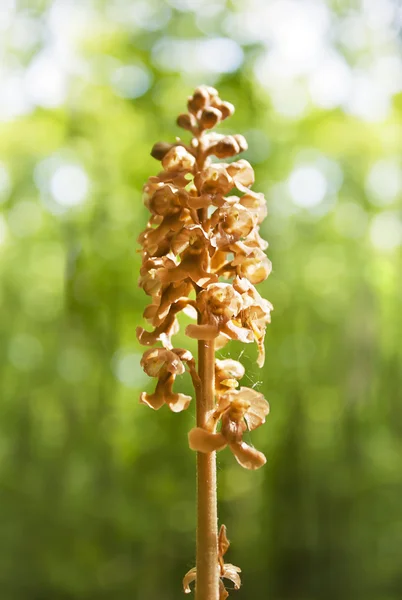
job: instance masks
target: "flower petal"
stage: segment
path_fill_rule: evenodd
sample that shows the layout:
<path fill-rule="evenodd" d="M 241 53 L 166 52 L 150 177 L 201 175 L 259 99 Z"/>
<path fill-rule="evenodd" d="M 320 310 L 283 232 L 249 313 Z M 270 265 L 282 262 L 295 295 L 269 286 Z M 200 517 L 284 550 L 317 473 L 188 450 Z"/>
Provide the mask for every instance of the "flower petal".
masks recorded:
<path fill-rule="evenodd" d="M 248 401 L 250 405 L 244 417 L 250 430 L 255 429 L 264 423 L 265 423 L 265 418 L 269 413 L 269 405 L 262 394 L 251 388 L 241 387 L 238 391 L 238 398 Z"/>
<path fill-rule="evenodd" d="M 239 442 L 230 444 L 230 448 L 239 464 L 243 467 L 250 470 L 255 470 L 263 466 L 266 462 L 266 458 L 264 454 L 253 448 L 244 442 Z"/>
<path fill-rule="evenodd" d="M 181 393 L 177 393 L 166 399 L 166 402 L 172 411 L 177 413 L 187 409 L 191 401 L 192 397 Z"/>
<path fill-rule="evenodd" d="M 243 327 L 237 326 L 233 321 L 229 321 L 223 325 L 221 329 L 221 332 L 227 335 L 231 339 L 240 341 L 244 343 L 250 343 L 254 341 L 253 334 L 247 329 Z"/>
<path fill-rule="evenodd" d="M 140 396 L 140 403 L 146 405 L 155 410 L 159 410 L 163 405 L 164 404 L 164 400 L 161 396 L 154 394 L 149 394 L 145 392 L 142 392 Z"/>
<path fill-rule="evenodd" d="M 248 160 L 241 159 L 232 163 L 227 166 L 227 170 L 228 174 L 232 176 L 235 184 L 239 184 L 247 187 L 251 186 L 254 182 L 254 171 Z"/>
<path fill-rule="evenodd" d="M 216 359 L 215 363 L 216 365 L 216 371 L 225 375 L 225 378 L 230 378 L 241 379 L 245 373 L 245 369 L 243 365 L 239 362 L 235 360 L 231 359 Z"/>
<path fill-rule="evenodd" d="M 196 568 L 194 567 L 187 572 L 183 579 L 183 585 L 184 593 L 187 594 L 191 592 L 190 585 L 192 582 L 196 581 Z"/>
<path fill-rule="evenodd" d="M 239 589 L 241 586 L 241 580 L 238 572 L 242 572 L 240 568 L 234 565 L 229 563 L 225 563 L 223 572 L 222 577 L 229 580 L 233 582 L 235 590 Z"/>
<path fill-rule="evenodd" d="M 227 442 L 221 433 L 213 433 L 199 427 L 194 427 L 196 428 L 191 429 L 188 435 L 189 447 L 193 450 L 206 453 L 220 450 L 226 447 Z"/>
<path fill-rule="evenodd" d="M 228 541 L 226 533 L 227 531 L 226 526 L 222 524 L 219 533 L 218 541 L 219 557 L 223 557 L 227 551 L 230 545 L 229 541 Z"/>

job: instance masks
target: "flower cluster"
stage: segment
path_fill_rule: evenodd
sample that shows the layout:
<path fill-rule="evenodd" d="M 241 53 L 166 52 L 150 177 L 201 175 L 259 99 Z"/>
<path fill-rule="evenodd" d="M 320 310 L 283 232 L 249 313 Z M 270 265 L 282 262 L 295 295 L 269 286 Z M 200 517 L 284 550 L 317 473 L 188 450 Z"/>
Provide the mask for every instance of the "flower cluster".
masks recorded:
<path fill-rule="evenodd" d="M 157 410 L 165 403 L 175 412 L 187 409 L 191 396 L 173 392 L 174 379 L 187 368 L 197 384 L 194 359 L 188 351 L 172 347 L 172 336 L 178 332 L 178 314 L 182 311 L 197 319 L 197 323 L 189 325 L 186 330 L 187 336 L 201 341 L 213 340 L 217 350 L 231 340 L 257 344 L 259 367 L 264 364 L 264 339 L 266 326 L 270 321 L 271 304 L 261 297 L 254 286 L 266 279 L 272 268 L 265 252 L 268 244 L 259 236 L 259 227 L 266 214 L 266 203 L 263 195 L 250 189 L 255 180 L 251 164 L 242 159 L 225 162 L 248 148 L 242 135 L 225 135 L 209 131 L 232 114 L 234 109 L 230 103 L 222 101 L 213 87 L 200 86 L 188 100 L 188 112 L 178 117 L 178 125 L 191 133 L 193 137 L 188 145 L 178 137 L 173 144 L 161 142 L 154 145 L 151 155 L 162 163 L 162 171 L 148 180 L 144 187 L 144 201 L 151 214 L 147 227 L 138 239 L 143 249 L 139 284 L 152 301 L 143 314 L 153 330 L 138 327 L 137 333 L 140 344 L 152 347 L 159 342 L 160 347 L 147 349 L 142 360 L 142 366 L 147 374 L 158 379 L 154 394 L 141 393 L 141 402 Z M 236 361 L 216 359 L 215 406 L 208 416 L 205 428 L 196 427 L 189 434 L 190 447 L 200 452 L 210 452 L 228 446 L 243 467 L 253 470 L 265 463 L 265 456 L 242 440 L 245 431 L 254 429 L 263 423 L 269 410 L 267 401 L 255 390 L 238 386 L 245 369 Z"/>
<path fill-rule="evenodd" d="M 230 103 L 222 101 L 213 87 L 200 86 L 188 100 L 188 112 L 178 116 L 177 124 L 193 135 L 188 145 L 179 138 L 172 144 L 163 142 L 155 144 L 150 154 L 162 163 L 162 171 L 148 180 L 144 187 L 144 202 L 151 215 L 145 230 L 138 239 L 142 247 L 142 262 L 139 285 L 152 300 L 143 313 L 152 330 L 137 327 L 137 335 L 141 344 L 149 347 L 144 353 L 141 364 L 146 374 L 157 379 L 155 392 L 141 394 L 140 402 L 156 410 L 167 404 L 174 413 L 188 408 L 192 397 L 172 390 L 176 377 L 189 370 L 197 395 L 197 425 L 188 434 L 190 448 L 200 453 L 199 460 L 208 460 L 202 453 L 210 453 L 229 447 L 239 464 L 246 469 L 257 469 L 267 461 L 263 454 L 243 440 L 244 434 L 262 425 L 269 411 L 269 405 L 260 392 L 239 385 L 245 373 L 244 367 L 236 360 L 215 358 L 214 352 L 233 340 L 256 344 L 258 351 L 257 363 L 261 368 L 264 363 L 264 340 L 266 327 L 270 320 L 271 304 L 260 295 L 254 286 L 267 278 L 271 270 L 271 264 L 265 253 L 268 244 L 259 236 L 259 227 L 267 213 L 264 195 L 250 190 L 255 176 L 251 165 L 244 159 L 227 161 L 248 148 L 242 135 L 225 135 L 209 131 L 233 113 L 234 107 Z M 222 579 L 230 579 L 237 590 L 240 586 L 239 568 L 224 562 L 223 557 L 229 546 L 225 529 L 222 525 L 218 538 L 216 529 L 202 531 L 204 544 L 201 557 L 211 556 L 207 569 L 205 561 L 197 559 L 197 567 L 188 572 L 183 580 L 184 592 L 190 592 L 190 584 L 198 578 L 197 589 L 201 598 L 224 600 L 229 596 Z M 181 311 L 196 319 L 196 323 L 187 326 L 186 333 L 188 337 L 198 340 L 200 361 L 198 372 L 192 355 L 188 350 L 173 347 L 172 338 L 179 330 L 178 315 Z M 213 475 L 198 480 L 199 484 L 212 486 Z M 211 541 L 214 537 L 218 546 L 211 549 Z"/>

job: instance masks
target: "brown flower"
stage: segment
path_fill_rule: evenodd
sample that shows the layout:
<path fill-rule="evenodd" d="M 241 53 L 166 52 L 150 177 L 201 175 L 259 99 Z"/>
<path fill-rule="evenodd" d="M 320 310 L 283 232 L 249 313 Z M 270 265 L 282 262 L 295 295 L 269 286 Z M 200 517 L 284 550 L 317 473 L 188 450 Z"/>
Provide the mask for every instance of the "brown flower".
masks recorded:
<path fill-rule="evenodd" d="M 242 570 L 231 563 L 224 563 L 223 557 L 226 553 L 230 546 L 226 533 L 226 525 L 221 525 L 218 538 L 218 560 L 217 569 L 219 572 L 219 591 L 220 593 L 219 600 L 225 600 L 229 595 L 223 583 L 222 579 L 229 579 L 234 585 L 234 589 L 237 590 L 241 587 L 241 580 L 239 574 Z M 196 581 L 197 575 L 196 568 L 191 568 L 186 574 L 183 579 L 183 587 L 186 594 L 191 592 L 190 584 Z"/>
<path fill-rule="evenodd" d="M 249 162 L 243 159 L 237 161 L 232 163 L 227 166 L 227 170 L 228 174 L 232 177 L 234 182 L 236 186 L 243 186 L 247 187 L 251 186 L 254 182 L 254 171 L 252 167 Z"/>
<path fill-rule="evenodd" d="M 179 146 L 173 146 L 164 156 L 162 160 L 162 164 L 163 168 L 167 171 L 192 171 L 195 165 L 195 158 L 187 149 L 182 146 L 178 145 Z"/>
<path fill-rule="evenodd" d="M 245 238 L 250 234 L 254 227 L 254 222 L 252 214 L 244 207 L 237 202 L 232 204 L 227 204 L 215 211 L 211 219 L 211 223 L 217 222 L 214 232 L 216 235 L 216 245 L 218 248 L 228 246 L 241 238 Z"/>
<path fill-rule="evenodd" d="M 235 184 L 233 179 L 229 173 L 226 164 L 219 164 L 219 163 L 210 166 L 197 173 L 194 179 L 195 186 L 200 194 L 218 194 L 225 195 L 231 190 L 232 190 Z"/>
<path fill-rule="evenodd" d="M 161 257 L 156 257 L 144 258 L 142 266 L 140 270 L 140 276 L 138 284 L 144 290 L 146 294 L 154 297 L 159 295 L 161 292 L 162 284 L 158 276 L 158 270 L 173 264 L 174 266 L 174 261 L 165 256 Z"/>
<path fill-rule="evenodd" d="M 195 255 L 201 254 L 204 249 L 209 247 L 209 240 L 208 236 L 204 230 L 200 225 L 191 225 L 184 227 L 177 233 L 176 233 L 172 239 L 171 248 L 172 254 L 177 255 L 183 253 L 186 249 L 190 249 L 191 253 Z"/>
<path fill-rule="evenodd" d="M 232 267 L 235 267 L 234 272 L 240 277 L 248 279 L 253 284 L 257 284 L 262 282 L 268 277 L 272 270 L 272 264 L 263 251 L 259 247 L 251 248 L 247 248 L 246 253 L 238 245 L 232 250 L 236 250 L 234 258 L 230 263 Z"/>
<path fill-rule="evenodd" d="M 173 392 L 173 384 L 176 376 L 184 373 L 186 362 L 190 369 L 194 370 L 194 360 L 190 352 L 186 350 L 178 348 L 170 350 L 163 348 L 155 348 L 145 352 L 141 361 L 141 365 L 147 375 L 158 378 L 157 386 L 154 393 L 150 394 L 143 392 L 140 397 L 140 402 L 156 410 L 157 410 L 166 403 L 173 412 L 179 412 L 187 408 L 191 400 L 191 396 Z"/>
<path fill-rule="evenodd" d="M 212 155 L 222 159 L 234 156 L 248 149 L 247 143 L 244 137 L 240 135 L 233 135 L 225 136 L 217 134 L 210 134 L 204 137 L 204 142 L 206 142 L 207 147 L 206 151 L 208 155 Z"/>
<path fill-rule="evenodd" d="M 196 325 L 189 325 L 186 330 L 186 334 L 191 338 L 204 340 L 217 338 L 220 333 L 224 334 L 230 339 L 242 339 L 250 338 L 250 333 L 242 329 L 241 325 L 236 323 L 234 319 L 240 312 L 242 305 L 241 295 L 235 290 L 232 285 L 224 283 L 215 283 L 210 285 L 198 295 L 196 303 L 198 311 L 202 315 L 203 323 Z"/>
<path fill-rule="evenodd" d="M 185 190 L 177 188 L 171 184 L 167 184 L 160 182 L 151 195 L 144 195 L 144 202 L 147 207 L 154 215 L 158 215 L 164 217 L 174 215 L 181 211 L 187 200 L 188 195 Z"/>
<path fill-rule="evenodd" d="M 242 387 L 238 390 L 230 390 L 221 396 L 215 409 L 210 416 L 205 429 L 198 427 L 193 428 L 189 433 L 189 444 L 191 449 L 201 452 L 210 452 L 220 450 L 228 445 L 232 451 L 240 465 L 248 469 L 254 470 L 265 464 L 266 459 L 263 454 L 243 441 L 243 435 L 247 428 L 251 431 L 265 422 L 265 417 L 269 412 L 269 406 L 263 395 L 250 388 Z M 220 420 L 222 424 L 220 432 L 215 432 L 216 423 Z"/>

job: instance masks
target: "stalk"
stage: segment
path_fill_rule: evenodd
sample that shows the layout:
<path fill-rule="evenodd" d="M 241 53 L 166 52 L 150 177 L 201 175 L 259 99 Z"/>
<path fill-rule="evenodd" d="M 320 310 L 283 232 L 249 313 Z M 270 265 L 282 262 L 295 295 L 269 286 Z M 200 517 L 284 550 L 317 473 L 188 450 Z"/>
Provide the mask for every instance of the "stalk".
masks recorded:
<path fill-rule="evenodd" d="M 218 550 L 217 495 L 216 466 L 216 452 L 205 453 L 197 451 L 197 519 L 196 542 L 196 565 L 197 575 L 195 595 L 196 600 L 218 600 L 219 593 Z M 207 341 L 199 340 L 198 345 L 198 372 L 200 385 L 196 388 L 196 421 L 197 427 L 205 428 L 208 415 L 215 407 L 215 344 L 213 340 Z M 202 170 L 204 162 L 202 148 L 202 142 L 199 138 L 197 163 Z M 201 221 L 204 225 L 208 217 L 208 210 L 199 210 Z M 198 314 L 198 324 L 202 323 L 202 315 Z"/>
<path fill-rule="evenodd" d="M 203 453 L 197 451 L 197 506 L 196 567 L 197 571 L 196 590 L 196 600 L 218 600 L 219 588 L 218 555 L 217 499 L 216 472 L 216 452 Z M 207 415 L 214 407 L 214 369 L 215 355 L 214 342 L 198 341 L 199 374 L 200 380 L 196 396 L 196 405 L 197 427 L 205 427 Z"/>

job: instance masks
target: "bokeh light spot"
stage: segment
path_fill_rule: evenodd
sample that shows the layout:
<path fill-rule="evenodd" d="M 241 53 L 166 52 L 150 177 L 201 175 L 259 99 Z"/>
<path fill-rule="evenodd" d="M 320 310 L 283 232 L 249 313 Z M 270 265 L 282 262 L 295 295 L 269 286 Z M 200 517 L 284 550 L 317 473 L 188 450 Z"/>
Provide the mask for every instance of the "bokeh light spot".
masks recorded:
<path fill-rule="evenodd" d="M 288 180 L 288 188 L 294 204 L 306 208 L 310 208 L 315 206 L 322 202 L 327 192 L 328 186 L 326 178 L 318 168 L 312 165 L 306 166 L 295 167 Z"/>
<path fill-rule="evenodd" d="M 172 38 L 164 38 L 156 43 L 153 49 L 153 59 L 157 66 L 167 71 L 182 71 L 188 73 L 193 73 L 195 72 L 216 74 L 236 71 L 241 66 L 244 56 L 241 47 L 233 39 L 218 37 L 207 39 L 198 39 L 184 40 Z"/>
<path fill-rule="evenodd" d="M 25 81 L 26 90 L 30 99 L 36 104 L 48 108 L 54 108 L 60 106 L 64 102 L 67 91 L 67 85 L 66 74 L 61 64 L 59 64 L 51 54 L 44 51 L 36 56 L 32 61 L 26 72 Z"/>
<path fill-rule="evenodd" d="M 148 383 L 149 379 L 142 370 L 140 366 L 141 355 L 135 352 L 125 349 L 121 349 L 114 354 L 112 361 L 112 368 L 116 378 L 128 388 L 139 388 L 146 385 Z"/>
<path fill-rule="evenodd" d="M 50 191 L 55 201 L 60 205 L 64 207 L 73 207 L 81 204 L 86 198 L 89 187 L 89 180 L 87 175 L 83 168 L 77 165 L 62 165 L 55 170 L 50 180 Z"/>
<path fill-rule="evenodd" d="M 373 217 L 370 228 L 370 238 L 373 245 L 379 250 L 390 251 L 394 250 L 402 244 L 402 223 L 397 213 L 390 211 L 385 211 Z"/>
<path fill-rule="evenodd" d="M 112 87 L 117 94 L 125 98 L 136 98 L 140 97 L 146 93 L 150 86 L 152 81 L 152 77 L 149 71 L 146 67 L 139 65 L 126 65 L 117 68 L 113 72 L 111 78 Z"/>
<path fill-rule="evenodd" d="M 309 89 L 312 100 L 316 106 L 326 109 L 330 109 L 340 105 L 346 100 L 350 91 L 352 75 L 349 67 L 344 58 L 334 52 L 324 56 L 320 63 L 311 75 L 309 85 Z"/>

